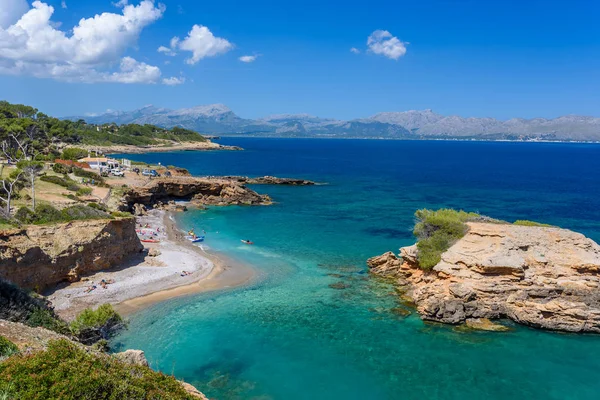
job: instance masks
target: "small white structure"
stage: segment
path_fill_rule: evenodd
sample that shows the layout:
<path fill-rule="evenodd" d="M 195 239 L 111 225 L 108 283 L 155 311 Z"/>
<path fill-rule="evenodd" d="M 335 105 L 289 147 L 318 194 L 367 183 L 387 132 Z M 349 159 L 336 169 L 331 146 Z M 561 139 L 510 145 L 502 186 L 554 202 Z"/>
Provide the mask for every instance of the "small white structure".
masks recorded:
<path fill-rule="evenodd" d="M 99 157 L 88 157 L 78 160 L 78 162 L 87 163 L 92 169 L 96 169 L 100 170 L 118 168 L 120 164 L 117 160 L 107 158 Z"/>

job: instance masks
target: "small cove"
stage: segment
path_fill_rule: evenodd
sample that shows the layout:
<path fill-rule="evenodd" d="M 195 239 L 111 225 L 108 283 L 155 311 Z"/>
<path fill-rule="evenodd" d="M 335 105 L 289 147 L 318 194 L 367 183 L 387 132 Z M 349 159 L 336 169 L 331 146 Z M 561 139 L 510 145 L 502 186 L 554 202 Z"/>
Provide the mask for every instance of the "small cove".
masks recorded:
<path fill-rule="evenodd" d="M 543 332 L 517 326 L 509 333 L 464 333 L 447 326 L 424 324 L 413 311 L 399 303 L 392 287 L 368 276 L 365 259 L 414 242 L 411 231 L 415 209 L 449 207 L 475 211 L 505 220 L 533 219 L 579 231 L 599 242 L 600 238 L 599 145 L 559 144 L 246 139 L 226 139 L 222 142 L 247 148 L 242 152 L 191 152 L 132 155 L 131 159 L 183 166 L 196 175 L 270 175 L 305 178 L 329 184 L 312 187 L 255 186 L 254 190 L 271 195 L 278 203 L 268 207 L 231 207 L 179 213 L 177 222 L 182 229 L 194 228 L 207 230 L 207 247 L 255 266 L 261 278 L 249 286 L 165 301 L 131 316 L 130 329 L 112 340 L 116 348 L 139 348 L 145 351 L 153 367 L 192 383 L 211 398 L 226 399 L 360 399 L 444 399 L 487 398 L 592 399 L 600 390 L 596 377 L 600 350 L 599 336 Z M 243 245 L 239 239 L 252 239 L 254 246 Z M 412 312 L 407 316 L 395 308 Z"/>

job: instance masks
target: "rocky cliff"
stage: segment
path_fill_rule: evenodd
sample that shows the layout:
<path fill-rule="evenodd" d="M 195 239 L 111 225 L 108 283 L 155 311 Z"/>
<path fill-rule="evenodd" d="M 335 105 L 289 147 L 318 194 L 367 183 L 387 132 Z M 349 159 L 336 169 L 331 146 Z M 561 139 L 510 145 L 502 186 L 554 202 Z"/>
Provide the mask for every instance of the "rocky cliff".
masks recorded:
<path fill-rule="evenodd" d="M 159 178 L 150 180 L 144 185 L 131 188 L 123 195 L 124 208 L 130 210 L 136 203 L 146 205 L 153 205 L 159 201 L 168 201 L 176 198 L 190 200 L 195 203 L 205 205 L 256 205 L 271 204 L 272 202 L 269 196 L 259 194 L 236 181 L 228 179 L 218 179 L 183 177 L 174 177 L 170 178 Z"/>
<path fill-rule="evenodd" d="M 76 281 L 83 275 L 116 266 L 129 256 L 140 252 L 143 248 L 135 232 L 135 220 L 131 218 L 122 219 L 78 221 L 48 226 L 30 226 L 26 228 L 5 230 L 0 231 L 0 277 L 14 283 L 23 288 L 42 290 L 63 281 Z"/>
<path fill-rule="evenodd" d="M 600 332 L 600 246 L 584 235 L 560 228 L 518 226 L 508 224 L 476 223 L 470 222 L 468 233 L 443 254 L 440 262 L 430 271 L 423 271 L 418 266 L 416 258 L 417 246 L 401 248 L 400 258 L 391 252 L 367 260 L 372 273 L 393 278 L 406 297 L 413 301 L 423 319 L 454 324 L 477 318 L 508 318 L 522 324 L 538 328 L 574 332 Z"/>

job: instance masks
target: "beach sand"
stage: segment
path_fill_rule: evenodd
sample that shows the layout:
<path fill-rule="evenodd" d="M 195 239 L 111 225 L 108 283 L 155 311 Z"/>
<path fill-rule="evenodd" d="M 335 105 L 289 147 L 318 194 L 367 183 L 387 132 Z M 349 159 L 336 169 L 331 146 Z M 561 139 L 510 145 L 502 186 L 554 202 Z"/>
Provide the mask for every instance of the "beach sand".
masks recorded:
<path fill-rule="evenodd" d="M 138 217 L 137 224 L 143 226 L 149 225 L 151 229 L 140 228 L 148 232 L 161 228 L 157 237 L 161 243 L 143 243 L 146 250 L 157 249 L 161 254 L 155 257 L 148 256 L 146 251 L 114 269 L 99 272 L 85 277 L 79 282 L 61 285 L 46 295 L 62 318 L 69 320 L 87 307 L 93 308 L 105 303 L 113 304 L 122 315 L 130 314 L 151 305 L 171 298 L 244 285 L 256 278 L 256 271 L 251 267 L 229 259 L 221 255 L 208 253 L 201 247 L 186 240 L 183 233 L 178 230 L 168 213 L 158 210 L 151 210 L 147 216 Z M 115 280 L 104 288 L 99 284 L 103 279 L 106 281 Z M 96 289 L 86 292 L 91 285 L 96 285 Z M 182 276 L 183 271 L 188 271 L 189 275 Z"/>

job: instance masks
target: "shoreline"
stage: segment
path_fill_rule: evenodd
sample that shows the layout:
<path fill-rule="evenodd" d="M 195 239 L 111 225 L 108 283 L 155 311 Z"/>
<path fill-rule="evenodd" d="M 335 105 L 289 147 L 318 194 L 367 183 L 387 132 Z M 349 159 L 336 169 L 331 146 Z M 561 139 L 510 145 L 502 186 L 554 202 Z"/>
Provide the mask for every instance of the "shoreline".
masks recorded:
<path fill-rule="evenodd" d="M 73 319 L 82 310 L 89 307 L 95 308 L 102 304 L 111 303 L 121 315 L 130 315 L 147 307 L 166 300 L 183 296 L 218 290 L 242 286 L 256 278 L 257 272 L 250 266 L 230 259 L 223 255 L 210 253 L 186 240 L 169 213 L 161 210 L 151 210 L 147 216 L 136 218 L 137 226 L 150 225 L 154 231 L 158 229 L 159 243 L 144 243 L 145 253 L 136 255 L 118 267 L 92 274 L 74 283 L 60 285 L 46 294 L 53 305 L 57 314 L 67 320 Z M 149 257 L 149 250 L 161 252 L 158 256 Z M 112 283 L 102 286 L 101 280 Z M 88 292 L 92 285 L 96 288 Z M 183 275 L 186 270 L 189 274 Z"/>
<path fill-rule="evenodd" d="M 101 145 L 97 146 L 91 145 L 80 145 L 78 147 L 93 151 L 99 151 L 105 154 L 139 154 L 163 152 L 188 151 L 214 151 L 218 150 L 231 151 L 236 151 L 243 150 L 241 147 L 223 145 L 209 141 L 206 142 L 188 142 L 174 143 L 170 146 L 154 145 L 145 146 L 125 145 Z"/>

